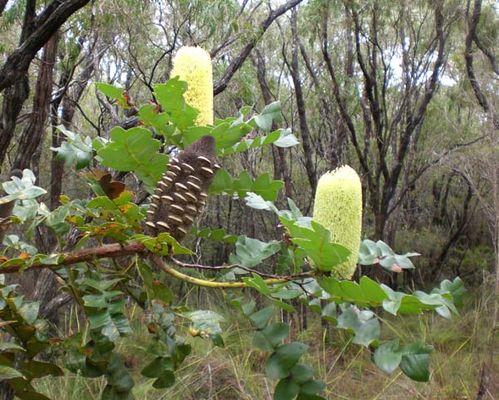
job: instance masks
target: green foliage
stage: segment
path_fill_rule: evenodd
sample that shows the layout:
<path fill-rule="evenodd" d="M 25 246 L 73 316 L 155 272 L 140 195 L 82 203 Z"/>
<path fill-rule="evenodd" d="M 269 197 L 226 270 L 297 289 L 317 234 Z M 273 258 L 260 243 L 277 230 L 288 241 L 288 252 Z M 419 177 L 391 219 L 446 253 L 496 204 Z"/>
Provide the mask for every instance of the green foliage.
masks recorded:
<path fill-rule="evenodd" d="M 400 346 L 398 338 L 393 340 L 385 343 L 376 349 L 374 356 L 374 360 L 377 366 L 384 371 L 389 374 L 393 372 L 398 367 L 410 378 L 416 381 L 425 382 L 429 380 L 429 354 L 433 349 L 429 346 L 419 343 L 414 343 L 404 346 Z"/>
<path fill-rule="evenodd" d="M 348 249 L 341 245 L 331 242 L 330 232 L 321 225 L 314 221 L 310 221 L 310 226 L 304 226 L 298 221 L 287 220 L 285 217 L 280 217 L 281 223 L 286 227 L 291 238 L 292 243 L 303 249 L 313 262 L 313 266 L 319 270 L 326 272 L 330 271 L 346 259 L 350 253 Z"/>
<path fill-rule="evenodd" d="M 367 239 L 362 241 L 359 252 L 359 264 L 364 265 L 369 265 L 378 264 L 386 270 L 391 272 L 398 267 L 401 269 L 414 269 L 414 265 L 410 259 L 410 257 L 419 256 L 419 253 L 411 252 L 401 255 L 396 254 L 387 244 L 380 240 L 376 242 Z"/>
<path fill-rule="evenodd" d="M 253 345 L 263 351 L 269 354 L 265 367 L 265 373 L 268 378 L 279 380 L 274 392 L 274 400 L 283 400 L 302 399 L 312 396 L 319 400 L 324 398 L 318 395 L 323 390 L 324 386 L 322 382 L 313 379 L 314 373 L 312 368 L 299 362 L 300 358 L 306 353 L 309 348 L 306 344 L 299 342 L 282 343 L 289 335 L 289 326 L 280 322 L 272 322 L 276 307 L 270 306 L 258 311 L 254 311 L 254 303 L 245 303 L 239 299 L 232 299 L 232 304 L 245 314 L 256 329 L 253 339 Z"/>
<path fill-rule="evenodd" d="M 153 139 L 150 131 L 144 128 L 132 128 L 128 130 L 119 127 L 115 127 L 110 132 L 110 141 L 104 144 L 99 143 L 96 150 L 99 161 L 105 166 L 112 168 L 118 171 L 134 171 L 141 180 L 150 188 L 154 187 L 156 183 L 165 171 L 168 160 L 167 155 L 159 153 L 160 143 L 157 139 Z"/>
<path fill-rule="evenodd" d="M 259 195 L 266 200 L 275 201 L 279 191 L 283 187 L 284 183 L 279 180 L 272 180 L 269 173 L 263 174 L 253 181 L 247 171 L 241 172 L 238 179 L 233 179 L 225 170 L 221 169 L 217 173 L 209 190 L 211 194 L 225 193 L 228 194 L 237 194 L 240 198 L 244 198 L 247 193 L 251 192 Z"/>
<path fill-rule="evenodd" d="M 280 249 L 280 244 L 275 241 L 266 243 L 256 239 L 240 236 L 235 244 L 236 250 L 235 254 L 231 254 L 229 261 L 232 263 L 247 267 L 253 267 L 259 264 L 267 258 L 277 253 Z"/>
<path fill-rule="evenodd" d="M 457 313 L 456 304 L 461 304 L 464 289 L 461 280 L 445 281 L 429 293 L 417 291 L 411 294 L 395 291 L 366 277 L 354 282 L 335 278 L 335 269 L 351 255 L 352 251 L 332 241 L 332 232 L 303 214 L 290 198 L 287 209 L 279 210 L 274 203 L 283 184 L 266 173 L 253 178 L 245 170 L 235 178 L 220 168 L 210 189 L 210 195 L 226 194 L 243 198 L 252 212 L 269 211 L 280 221 L 283 239 L 267 241 L 229 233 L 220 228 L 193 228 L 192 232 L 198 239 L 220 242 L 230 247 L 229 265 L 215 267 L 184 264 L 175 259 L 180 268 L 166 267 L 159 273 L 147 261 L 152 254 L 159 256 L 194 255 L 193 251 L 165 232 L 153 237 L 143 233 L 142 225 L 148 205 L 141 206 L 123 183 L 115 182 L 118 190 L 111 195 L 104 182 L 111 186 L 113 175 L 107 174 L 105 180 L 93 171 L 86 179 L 96 195 L 85 201 L 61 196 L 61 205 L 52 211 L 35 200 L 46 191 L 34 185 L 35 176 L 27 169 L 22 177 L 2 184 L 7 195 L 0 199 L 0 204 L 17 201 L 12 220 L 30 232 L 42 226 L 55 236 L 60 247 L 81 250 L 78 256 L 92 254 L 92 247 L 115 241 L 119 246 L 136 245 L 140 250 L 131 257 L 77 258 L 72 266 L 67 264 L 70 253 L 41 254 L 29 241 L 30 237 L 7 235 L 0 268 L 17 268 L 21 271 L 32 266 L 50 266 L 59 279 L 60 290 L 72 296 L 85 320 L 79 330 L 59 340 L 59 350 L 64 354 L 64 366 L 69 371 L 89 379 L 99 377 L 105 381 L 101 399 L 133 399 L 134 381 L 120 351 L 120 342 L 133 333 L 127 303 L 134 302 L 144 310 L 143 323 L 150 335 L 146 349 L 147 361 L 140 365 L 141 373 L 155 389 L 166 389 L 175 385 L 177 372 L 191 352 L 191 346 L 181 336 L 178 327 L 189 323 L 188 333 L 198 340 L 210 339 L 214 346 L 224 346 L 224 318 L 211 310 L 191 310 L 178 302 L 171 280 L 165 278 L 166 273 L 185 282 L 213 286 L 250 288 L 259 294 L 267 306 L 257 310 L 254 301 L 247 302 L 230 292 L 225 295 L 254 328 L 252 344 L 268 356 L 264 368 L 267 378 L 275 381 L 274 399 L 320 399 L 325 384 L 315 377 L 314 369 L 302 361 L 310 348 L 304 342 L 289 340 L 289 325 L 275 319 L 277 311 L 295 312 L 297 303 L 307 306 L 332 326 L 348 332 L 353 343 L 374 349 L 374 361 L 384 372 L 391 373 L 398 368 L 416 382 L 428 380 L 430 347 L 418 342 L 401 344 L 398 339 L 382 341 L 380 323 L 384 312 L 396 315 L 435 311 L 446 319 Z M 271 145 L 287 147 L 298 144 L 296 137 L 287 130 L 271 130 L 282 118 L 280 104 L 275 102 L 249 117 L 250 108 L 243 108 L 237 117 L 220 120 L 209 126 L 194 126 L 197 112 L 183 100 L 186 83 L 174 78 L 165 84 L 153 86 L 156 103 L 137 107 L 140 125 L 127 130 L 117 126 L 109 131 L 109 139 L 91 140 L 60 128 L 67 139 L 56 151 L 60 157 L 80 170 L 95 162 L 113 170 L 133 173 L 151 192 L 167 167 L 168 153 L 175 153 L 204 135 L 214 136 L 218 158 L 224 158 L 243 151 Z M 0 287 L 0 316 L 4 322 L 3 328 L 13 339 L 0 345 L 0 377 L 6 380 L 20 398 L 45 398 L 34 393 L 31 380 L 47 375 L 59 375 L 63 372 L 57 365 L 34 360 L 41 352 L 55 347 L 47 338 L 47 324 L 38 318 L 38 305 L 16 295 L 14 286 Z M 386 270 L 415 268 L 409 258 L 418 254 L 397 255 L 384 243 L 366 240 L 361 244 L 359 261 L 363 265 L 379 264 Z M 128 96 L 122 89 L 106 84 L 96 84 L 99 90 L 123 108 L 130 108 Z M 181 267 L 212 269 L 210 279 L 187 275 Z M 277 266 L 274 272 L 263 272 L 262 265 Z"/>
<path fill-rule="evenodd" d="M 15 395 L 22 399 L 36 398 L 41 399 L 48 399 L 33 388 L 33 380 L 47 376 L 61 376 L 63 373 L 59 366 L 53 363 L 37 361 L 35 357 L 51 346 L 48 337 L 48 324 L 38 317 L 39 309 L 39 303 L 28 301 L 16 293 L 16 285 L 5 285 L 1 282 L 0 287 L 0 327 L 13 338 L 13 342 L 0 342 L 0 380 L 5 381 L 13 388 Z"/>
<path fill-rule="evenodd" d="M 1 205 L 14 200 L 18 200 L 27 201 L 32 200 L 46 193 L 44 189 L 35 185 L 36 178 L 31 170 L 25 169 L 21 178 L 14 176 L 12 176 L 10 181 L 4 182 L 2 185 L 3 189 L 7 195 L 0 198 L 0 205 Z"/>
<path fill-rule="evenodd" d="M 84 137 L 68 130 L 62 125 L 61 125 L 56 128 L 66 137 L 66 141 L 61 144 L 61 146 L 56 148 L 52 147 L 50 149 L 57 153 L 57 158 L 64 161 L 66 165 L 76 164 L 76 169 L 78 170 L 89 166 L 91 160 L 93 155 L 92 141 L 88 136 Z"/>

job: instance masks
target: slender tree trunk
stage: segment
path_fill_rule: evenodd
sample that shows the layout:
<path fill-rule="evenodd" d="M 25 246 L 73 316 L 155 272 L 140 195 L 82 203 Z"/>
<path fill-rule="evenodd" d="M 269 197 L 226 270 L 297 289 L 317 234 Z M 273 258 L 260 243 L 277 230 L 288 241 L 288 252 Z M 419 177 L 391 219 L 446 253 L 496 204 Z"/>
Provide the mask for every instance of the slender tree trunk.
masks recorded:
<path fill-rule="evenodd" d="M 296 9 L 292 9 L 292 15 L 291 24 L 293 40 L 292 47 L 292 57 L 291 64 L 289 67 L 293 83 L 296 99 L 297 109 L 304 153 L 305 167 L 310 186 L 312 190 L 312 198 L 314 196 L 317 184 L 317 180 L 316 173 L 312 157 L 313 157 L 313 149 L 311 143 L 311 136 L 307 120 L 305 103 L 300 79 L 298 59 L 299 46 L 297 28 L 297 13 Z"/>
<path fill-rule="evenodd" d="M 291 199 L 292 195 L 292 187 L 291 178 L 285 156 L 285 151 L 283 148 L 272 145 L 272 150 L 274 169 L 274 179 L 283 179 L 284 182 L 285 196 Z M 256 50 L 256 56 L 252 60 L 257 69 L 257 77 L 262 94 L 263 99 L 265 104 L 269 104 L 274 100 L 268 84 L 266 76 L 265 62 L 262 55 Z M 276 129 L 273 125 L 272 130 Z"/>

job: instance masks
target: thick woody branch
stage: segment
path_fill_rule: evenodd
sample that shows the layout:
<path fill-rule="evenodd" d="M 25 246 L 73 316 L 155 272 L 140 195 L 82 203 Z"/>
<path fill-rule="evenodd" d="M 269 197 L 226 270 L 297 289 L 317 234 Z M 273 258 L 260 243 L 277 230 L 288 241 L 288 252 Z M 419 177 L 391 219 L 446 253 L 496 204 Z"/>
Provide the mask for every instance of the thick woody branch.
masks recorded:
<path fill-rule="evenodd" d="M 87 4 L 91 0 L 69 0 L 63 1 L 59 0 L 55 0 L 46 7 L 46 8 L 35 22 L 38 24 L 35 29 L 17 49 L 10 54 L 0 70 L 0 92 L 13 84 L 24 76 L 36 54 L 68 18 L 78 10 Z"/>

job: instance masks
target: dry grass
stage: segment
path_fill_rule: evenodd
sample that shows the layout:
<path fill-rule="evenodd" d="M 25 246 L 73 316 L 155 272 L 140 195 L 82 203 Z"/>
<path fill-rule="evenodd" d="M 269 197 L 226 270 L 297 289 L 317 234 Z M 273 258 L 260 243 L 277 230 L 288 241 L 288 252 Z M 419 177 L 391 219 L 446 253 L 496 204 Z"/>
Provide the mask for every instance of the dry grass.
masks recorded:
<path fill-rule="evenodd" d="M 397 399 L 434 400 L 471 400 L 476 398 L 480 373 L 484 361 L 489 362 L 491 383 L 485 399 L 490 400 L 499 399 L 499 338 L 491 336 L 490 322 L 491 298 L 483 298 L 468 307 L 459 318 L 448 321 L 434 315 L 401 318 L 387 317 L 383 326 L 383 334 L 392 337 L 395 330 L 403 342 L 422 338 L 433 347 L 431 380 L 427 384 L 412 382 L 398 370 L 389 377 L 373 365 L 370 351 L 351 344 L 349 336 L 342 331 L 324 332 L 318 319 L 311 319 L 309 329 L 303 332 L 294 331 L 294 335 L 311 346 L 305 361 L 314 366 L 318 376 L 326 383 L 325 398 L 333 399 L 393 400 Z M 224 340 L 227 345 L 223 348 L 214 348 L 206 340 L 190 338 L 194 351 L 178 371 L 176 385 L 165 392 L 152 388 L 152 382 L 141 377 L 140 370 L 145 364 L 147 336 L 146 331 L 140 331 L 133 337 L 122 339 L 119 348 L 121 353 L 134 355 L 128 359 L 136 384 L 134 392 L 137 399 L 146 400 L 172 399 L 185 400 L 236 400 L 270 400 L 274 382 L 268 381 L 262 373 L 266 356 L 252 348 L 250 331 L 244 321 L 234 319 L 225 326 Z M 75 375 L 69 374 L 59 379 L 47 379 L 40 382 L 37 387 L 53 399 L 97 399 L 104 387 L 104 380 L 98 379 L 89 381 Z"/>

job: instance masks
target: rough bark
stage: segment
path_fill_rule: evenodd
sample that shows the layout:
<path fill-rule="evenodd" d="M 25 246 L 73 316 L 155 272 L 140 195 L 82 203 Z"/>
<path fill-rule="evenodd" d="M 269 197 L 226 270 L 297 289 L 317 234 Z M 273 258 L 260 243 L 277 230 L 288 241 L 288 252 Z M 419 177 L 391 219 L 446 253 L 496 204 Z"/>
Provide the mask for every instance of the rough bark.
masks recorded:
<path fill-rule="evenodd" d="M 66 128 L 70 130 L 77 107 L 76 106 L 80 99 L 93 73 L 96 64 L 94 61 L 94 55 L 90 51 L 85 57 L 84 67 L 82 71 L 74 81 L 74 87 L 70 90 L 65 90 L 52 104 L 52 113 L 51 117 L 52 123 L 52 147 L 59 147 L 62 142 L 62 136 L 56 128 L 57 125 L 61 124 Z M 62 192 L 62 188 L 64 169 L 64 162 L 56 158 L 55 152 L 51 160 L 50 208 L 53 209 L 57 207 L 59 203 L 59 198 Z M 75 59 L 71 71 L 67 71 L 61 76 L 60 87 L 69 87 L 71 77 L 76 66 Z M 62 104 L 61 110 L 58 108 Z"/>
<path fill-rule="evenodd" d="M 91 0 L 53 0 L 32 22 L 30 26 L 34 29 L 25 39 L 16 50 L 11 53 L 3 65 L 0 69 L 0 92 L 12 85 L 26 74 L 30 65 L 36 54 L 44 45 L 58 30 L 66 20 L 78 10 L 86 5 Z"/>
<path fill-rule="evenodd" d="M 24 103 L 29 96 L 30 88 L 28 76 L 26 70 L 13 85 L 9 86 L 5 92 L 3 98 L 2 113 L 0 123 L 0 168 L 9 150 L 10 143 L 15 131 L 16 123 L 18 117 L 22 109 Z M 19 44 L 22 45 L 26 39 L 31 33 L 34 21 L 36 2 L 35 0 L 28 0 L 26 4 L 23 22 L 23 27 L 21 33 Z M 1 71 L 0 78 L 1 80 Z"/>
<path fill-rule="evenodd" d="M 5 8 L 8 1 L 9 0 L 0 0 L 0 16 L 1 16 Z"/>
<path fill-rule="evenodd" d="M 57 33 L 45 44 L 39 70 L 33 102 L 32 110 L 30 117 L 21 134 L 14 164 L 14 168 L 21 169 L 29 168 L 33 170 L 38 168 L 38 163 L 36 159 L 36 154 L 38 153 L 46 132 L 48 115 L 53 82 L 53 68 L 56 60 L 58 36 Z"/>

